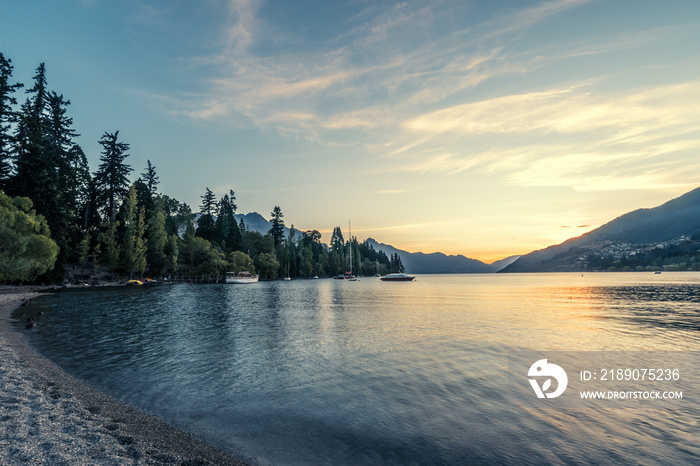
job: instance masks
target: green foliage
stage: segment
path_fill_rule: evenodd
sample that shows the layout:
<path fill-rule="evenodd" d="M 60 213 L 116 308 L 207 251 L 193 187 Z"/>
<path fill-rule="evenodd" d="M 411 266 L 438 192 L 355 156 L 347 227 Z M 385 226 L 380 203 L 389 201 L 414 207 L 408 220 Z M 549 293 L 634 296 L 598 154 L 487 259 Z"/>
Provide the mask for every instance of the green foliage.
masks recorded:
<path fill-rule="evenodd" d="M 170 274 L 175 273 L 178 268 L 178 260 L 179 254 L 178 239 L 177 235 L 174 234 L 170 236 L 169 241 L 166 245 L 165 250 L 166 257 L 167 259 L 166 272 Z"/>
<path fill-rule="evenodd" d="M 13 108 L 17 101 L 13 94 L 17 90 L 24 86 L 21 84 L 10 84 L 13 68 L 10 59 L 6 59 L 0 51 L 0 189 L 4 188 L 10 177 L 11 173 L 11 162 L 12 145 L 14 139 L 10 132 L 12 123 L 17 122 L 18 114 Z"/>
<path fill-rule="evenodd" d="M 147 235 L 148 237 L 148 250 L 147 255 L 149 272 L 155 277 L 160 277 L 168 270 L 169 262 L 166 252 L 166 246 L 170 240 L 165 230 L 166 219 L 163 209 L 163 200 L 159 198 L 154 203 L 154 208 L 149 214 Z"/>
<path fill-rule="evenodd" d="M 271 236 L 264 236 L 259 232 L 251 230 L 247 230 L 242 236 L 243 250 L 246 251 L 253 257 L 261 253 L 275 254 L 274 242 Z"/>
<path fill-rule="evenodd" d="M 232 251 L 239 250 L 242 245 L 241 233 L 235 218 L 235 212 L 237 208 L 235 201 L 235 194 L 231 189 L 229 193 L 223 196 L 218 204 L 216 224 L 216 229 L 218 233 L 218 243 L 223 247 L 225 251 Z"/>
<path fill-rule="evenodd" d="M 255 256 L 255 266 L 259 274 L 262 279 L 266 279 L 273 280 L 277 278 L 280 264 L 271 253 L 262 253 Z"/>
<path fill-rule="evenodd" d="M 147 166 L 145 170 L 141 175 L 144 183 L 145 184 L 150 195 L 152 197 L 156 196 L 157 192 L 157 188 L 159 183 L 159 178 L 156 173 L 155 169 L 156 167 L 152 164 L 150 160 L 147 160 Z"/>
<path fill-rule="evenodd" d="M 85 273 L 84 272 L 84 268 L 86 264 L 89 260 L 90 246 L 90 236 L 91 230 L 86 230 L 83 237 L 78 246 L 78 260 L 81 267 L 81 274 Z"/>
<path fill-rule="evenodd" d="M 119 258 L 121 248 L 117 238 L 117 229 L 120 223 L 118 220 L 113 222 L 107 222 L 102 225 L 104 231 L 98 235 L 98 240 L 103 245 L 100 249 L 104 250 L 103 263 L 109 267 L 112 279 L 114 279 L 114 274 Z"/>
<path fill-rule="evenodd" d="M 231 272 L 238 273 L 244 271 L 248 271 L 252 274 L 255 274 L 256 272 L 255 266 L 253 260 L 245 253 L 241 251 L 235 251 L 230 253 L 227 257 L 229 265 L 228 266 L 227 272 Z"/>
<path fill-rule="evenodd" d="M 225 274 L 228 264 L 222 251 L 207 240 L 203 238 L 195 236 L 185 243 L 185 255 L 187 262 L 187 267 L 185 273 L 196 276 L 221 276 Z"/>
<path fill-rule="evenodd" d="M 130 145 L 119 140 L 119 131 L 104 133 L 99 140 L 101 147 L 100 164 L 92 177 L 85 153 L 74 141 L 77 136 L 68 112 L 70 101 L 48 87 L 44 63 L 37 67 L 27 99 L 18 110 L 14 94 L 23 84 L 11 84 L 13 64 L 0 53 L 0 190 L 4 187 L 9 195 L 26 196 L 14 198 L 12 205 L 35 223 L 41 231 L 28 239 L 26 233 L 17 233 L 4 213 L 0 253 L 4 259 L 0 265 L 5 281 L 11 272 L 33 280 L 40 273 L 48 274 L 40 278 L 60 281 L 69 259 L 79 263 L 83 272 L 90 260 L 96 273 L 99 265 L 108 267 L 114 280 L 115 272 L 143 275 L 145 270 L 157 277 L 166 274 L 222 276 L 229 267 L 259 272 L 264 280 L 288 274 L 295 277 L 309 277 L 315 275 L 334 275 L 350 268 L 360 274 L 401 268 L 398 256 L 393 261 L 352 238 L 346 243 L 339 227 L 334 230 L 330 250 L 321 243 L 321 234 L 313 229 L 300 234 L 292 225 L 288 239 L 284 237 L 285 226 L 280 206 L 274 206 L 267 236 L 245 228 L 243 221 L 235 222 L 236 198 L 232 190 L 218 201 L 209 187 L 203 196 L 196 230 L 194 223 L 196 217 L 189 206 L 165 195 L 158 195 L 159 178 L 150 159 L 140 178 L 133 183 L 129 179 L 132 168 L 126 163 Z M 255 265 L 248 265 L 253 256 Z"/>
<path fill-rule="evenodd" d="M 269 231 L 269 235 L 273 238 L 275 247 L 279 244 L 284 236 L 284 230 L 285 226 L 282 217 L 284 216 L 279 206 L 275 206 L 272 213 L 271 212 L 272 218 L 270 221 L 271 225 L 271 229 Z"/>
<path fill-rule="evenodd" d="M 132 183 L 125 205 L 125 234 L 123 242 L 126 246 L 124 247 L 126 267 L 129 274 L 129 278 L 132 279 L 135 272 L 138 272 L 141 278 L 146 267 L 147 240 L 145 236 L 146 230 L 145 209 L 142 205 L 139 209 L 137 202 L 136 185 Z"/>
<path fill-rule="evenodd" d="M 202 197 L 202 203 L 200 209 L 200 216 L 197 221 L 197 226 L 196 235 L 211 242 L 218 242 L 219 237 L 219 233 L 216 227 L 214 216 L 214 212 L 216 204 L 216 200 L 212 191 L 207 187 L 204 195 Z"/>
<path fill-rule="evenodd" d="M 124 162 L 128 156 L 129 144 L 118 141 L 119 130 L 114 133 L 105 132 L 99 142 L 103 148 L 100 159 L 101 163 L 95 175 L 95 184 L 99 208 L 105 219 L 110 219 L 113 223 L 121 200 L 128 193 L 130 184 L 128 178 L 132 168 Z"/>
<path fill-rule="evenodd" d="M 0 283 L 13 282 L 29 282 L 53 268 L 58 254 L 58 246 L 50 237 L 48 225 L 43 217 L 32 210 L 32 200 L 23 197 L 11 198 L 0 190 Z"/>
<path fill-rule="evenodd" d="M 339 253 L 343 252 L 345 245 L 345 241 L 344 241 L 342 232 L 340 227 L 335 227 L 332 234 L 330 244 L 331 249 Z"/>

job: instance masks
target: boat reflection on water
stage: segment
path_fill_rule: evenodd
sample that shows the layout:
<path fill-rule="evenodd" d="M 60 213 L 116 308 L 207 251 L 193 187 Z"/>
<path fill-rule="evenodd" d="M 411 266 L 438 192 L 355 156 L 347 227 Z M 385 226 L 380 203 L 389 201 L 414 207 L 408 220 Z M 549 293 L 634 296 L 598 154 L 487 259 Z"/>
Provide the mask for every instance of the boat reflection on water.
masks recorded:
<path fill-rule="evenodd" d="M 416 278 L 414 276 L 410 276 L 404 273 L 393 273 L 391 274 L 387 274 L 386 276 L 382 277 L 381 278 L 382 281 L 412 281 Z"/>
<path fill-rule="evenodd" d="M 258 283 L 259 277 L 258 275 L 253 275 L 247 271 L 243 271 L 236 274 L 232 272 L 227 273 L 225 279 L 226 283 L 231 284 L 243 284 Z"/>

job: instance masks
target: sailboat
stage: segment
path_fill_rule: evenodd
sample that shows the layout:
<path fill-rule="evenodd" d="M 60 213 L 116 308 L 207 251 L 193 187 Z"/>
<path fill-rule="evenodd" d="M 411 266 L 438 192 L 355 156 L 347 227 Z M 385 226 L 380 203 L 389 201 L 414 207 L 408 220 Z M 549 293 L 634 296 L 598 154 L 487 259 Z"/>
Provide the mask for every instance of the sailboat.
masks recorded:
<path fill-rule="evenodd" d="M 350 281 L 356 281 L 358 280 L 352 272 L 353 265 L 352 254 L 352 241 L 351 228 L 350 219 L 349 221 L 349 253 L 350 267 L 350 271 L 346 274 L 347 276 L 346 278 Z"/>

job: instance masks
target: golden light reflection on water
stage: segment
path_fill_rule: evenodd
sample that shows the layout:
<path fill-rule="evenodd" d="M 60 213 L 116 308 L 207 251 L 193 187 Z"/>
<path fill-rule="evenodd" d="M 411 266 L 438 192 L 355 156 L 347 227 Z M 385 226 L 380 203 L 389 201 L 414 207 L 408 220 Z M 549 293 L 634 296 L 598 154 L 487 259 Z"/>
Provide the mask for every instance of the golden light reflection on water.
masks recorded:
<path fill-rule="evenodd" d="M 369 326 L 372 319 L 389 335 L 393 343 L 460 339 L 465 341 L 474 340 L 502 347 L 565 350 L 698 350 L 699 344 L 694 301 L 700 292 L 700 273 L 674 274 L 675 285 L 668 286 L 669 278 L 646 274 L 602 274 L 460 275 L 420 276 L 413 283 L 386 283 L 369 279 L 361 283 L 328 283 L 319 313 L 326 319 L 343 318 L 323 311 L 332 308 L 333 300 L 340 305 L 351 301 L 364 310 L 365 319 L 348 321 L 349 325 Z"/>

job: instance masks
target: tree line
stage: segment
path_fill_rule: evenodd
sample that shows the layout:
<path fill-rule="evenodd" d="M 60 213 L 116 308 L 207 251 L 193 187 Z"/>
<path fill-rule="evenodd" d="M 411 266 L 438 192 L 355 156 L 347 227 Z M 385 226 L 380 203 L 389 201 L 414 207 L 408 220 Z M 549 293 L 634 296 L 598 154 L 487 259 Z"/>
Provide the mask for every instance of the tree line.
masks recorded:
<path fill-rule="evenodd" d="M 13 63 L 0 52 L 0 264 L 0 282 L 64 282 L 67 273 L 82 278 L 107 274 L 112 279 L 153 277 L 222 277 L 225 273 L 246 270 L 260 274 L 261 278 L 330 276 L 352 271 L 356 274 L 370 275 L 404 271 L 398 255 L 389 256 L 354 237 L 344 240 L 340 227 L 334 228 L 329 247 L 321 242 L 321 233 L 316 230 L 300 231 L 291 226 L 287 235 L 281 209 L 276 205 L 271 213 L 270 230 L 264 234 L 247 228 L 243 220 L 236 221 L 236 197 L 232 190 L 218 199 L 207 186 L 196 214 L 189 205 L 160 192 L 157 170 L 150 160 L 136 179 L 132 181 L 134 169 L 127 162 L 132 147 L 120 138 L 119 131 L 105 132 L 98 141 L 101 148 L 98 168 L 91 172 L 84 150 L 75 142 L 78 136 L 68 111 L 71 101 L 48 87 L 44 63 L 38 66 L 31 86 L 25 89 L 26 99 L 20 106 L 16 97 L 25 84 L 12 82 Z"/>

